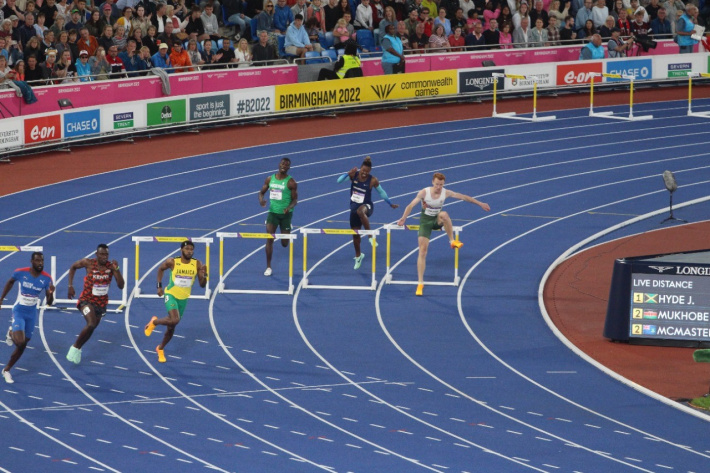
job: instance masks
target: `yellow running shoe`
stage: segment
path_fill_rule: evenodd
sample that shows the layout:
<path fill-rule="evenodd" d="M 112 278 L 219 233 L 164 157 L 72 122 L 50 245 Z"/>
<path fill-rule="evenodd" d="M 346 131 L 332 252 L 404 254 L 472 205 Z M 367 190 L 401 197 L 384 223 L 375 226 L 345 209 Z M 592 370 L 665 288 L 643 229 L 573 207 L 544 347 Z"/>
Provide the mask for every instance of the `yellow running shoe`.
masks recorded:
<path fill-rule="evenodd" d="M 158 355 L 158 360 L 160 363 L 164 363 L 167 361 L 165 355 L 164 356 L 164 351 L 162 348 L 161 350 L 159 344 L 156 348 L 156 351 Z"/>
<path fill-rule="evenodd" d="M 417 287 L 415 294 L 417 296 L 423 296 L 423 291 L 424 285 L 422 284 L 418 284 Z"/>
<path fill-rule="evenodd" d="M 463 243 L 457 240 L 453 240 L 450 242 L 451 248 L 456 249 L 460 249 L 462 246 L 463 248 Z"/>
<path fill-rule="evenodd" d="M 150 336 L 155 328 L 156 326 L 154 322 L 157 320 L 157 316 L 153 316 L 150 321 L 145 327 L 144 332 L 146 336 Z"/>

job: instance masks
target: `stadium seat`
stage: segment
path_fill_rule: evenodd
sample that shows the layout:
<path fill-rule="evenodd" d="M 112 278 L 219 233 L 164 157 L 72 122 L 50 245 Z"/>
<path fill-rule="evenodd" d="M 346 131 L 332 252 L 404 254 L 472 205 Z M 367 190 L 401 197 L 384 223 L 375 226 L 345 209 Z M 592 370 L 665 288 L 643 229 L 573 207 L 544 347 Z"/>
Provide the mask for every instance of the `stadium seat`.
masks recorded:
<path fill-rule="evenodd" d="M 316 64 L 329 62 L 326 57 L 321 56 L 320 52 L 314 51 L 307 51 L 305 55 L 306 59 L 305 64 Z"/>
<path fill-rule="evenodd" d="M 356 35 L 357 42 L 360 47 L 369 51 L 373 51 L 376 46 L 373 34 L 370 30 L 366 29 L 357 30 Z"/>
<path fill-rule="evenodd" d="M 223 23 L 225 27 L 232 26 L 236 26 L 236 23 L 233 23 L 228 21 L 228 16 L 227 11 L 225 5 L 221 5 Z"/>
<path fill-rule="evenodd" d="M 332 32 L 326 32 L 325 37 L 321 39 L 321 45 L 323 49 L 330 49 L 334 47 L 334 37 Z"/>
<path fill-rule="evenodd" d="M 321 53 L 323 57 L 330 57 L 330 58 L 334 63 L 337 59 L 337 54 L 335 50 L 333 49 L 324 49 Z"/>
<path fill-rule="evenodd" d="M 251 19 L 251 33 L 252 37 L 254 40 L 258 40 L 257 30 L 258 26 L 258 19 L 255 15 L 255 17 Z"/>

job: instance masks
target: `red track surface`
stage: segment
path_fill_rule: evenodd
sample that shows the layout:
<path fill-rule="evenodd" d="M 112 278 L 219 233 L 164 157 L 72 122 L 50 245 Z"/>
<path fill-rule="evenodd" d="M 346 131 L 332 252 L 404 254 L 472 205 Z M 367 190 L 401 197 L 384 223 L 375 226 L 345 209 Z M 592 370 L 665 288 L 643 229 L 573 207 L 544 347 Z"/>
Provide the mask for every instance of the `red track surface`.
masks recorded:
<path fill-rule="evenodd" d="M 635 382 L 670 398 L 697 397 L 709 391 L 710 373 L 705 365 L 693 363 L 690 348 L 649 347 L 612 343 L 602 337 L 602 332 L 613 262 L 615 258 L 705 248 L 710 224 L 705 223 L 679 227 L 629 238 L 597 247 L 567 261 L 552 273 L 545 290 L 545 304 L 554 322 L 569 340 L 596 360 Z M 136 143 L 118 143 L 75 148 L 70 152 L 56 152 L 18 158 L 10 164 L 0 164 L 0 172 L 3 176 L 2 195 L 62 181 L 154 162 L 248 146 L 293 140 L 308 136 L 325 136 L 330 134 L 372 130 L 395 124 L 401 126 L 491 116 L 491 102 L 479 104 L 450 104 L 438 106 L 416 107 L 405 110 L 351 113 L 334 118 L 289 119 L 270 123 L 267 134 L 261 125 L 235 126 L 195 133 L 136 139 Z M 538 112 L 588 107 L 588 94 L 580 94 L 538 99 Z M 681 88 L 635 91 L 635 103 L 685 99 L 688 90 Z M 595 93 L 595 107 L 628 103 L 628 92 Z M 497 112 L 516 111 L 531 111 L 531 99 L 499 100 Z M 710 96 L 710 90 L 704 87 L 694 87 L 694 94 L 697 98 Z"/>

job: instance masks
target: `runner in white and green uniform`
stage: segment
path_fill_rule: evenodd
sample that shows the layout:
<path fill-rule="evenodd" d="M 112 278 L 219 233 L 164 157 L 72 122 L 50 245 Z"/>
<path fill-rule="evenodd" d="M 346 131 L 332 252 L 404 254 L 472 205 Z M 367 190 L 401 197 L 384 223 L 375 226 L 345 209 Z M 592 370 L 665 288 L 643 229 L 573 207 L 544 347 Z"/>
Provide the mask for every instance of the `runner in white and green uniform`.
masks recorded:
<path fill-rule="evenodd" d="M 291 231 L 291 221 L 294 207 L 297 203 L 297 183 L 288 173 L 291 163 L 289 158 L 283 158 L 280 162 L 278 172 L 266 178 L 266 179 L 258 195 L 260 204 L 263 208 L 267 205 L 264 196 L 268 190 L 269 196 L 270 204 L 266 222 L 266 233 L 275 234 L 278 227 L 282 233 L 289 234 Z M 273 239 L 267 239 L 265 244 L 266 254 L 267 268 L 264 273 L 265 277 L 272 275 L 271 263 L 273 248 Z M 288 240 L 281 240 L 283 247 L 287 247 L 289 242 Z"/>
<path fill-rule="evenodd" d="M 418 237 L 419 249 L 419 255 L 417 263 L 418 275 L 418 284 L 416 292 L 417 296 L 423 296 L 424 274 L 426 266 L 426 258 L 431 232 L 442 228 L 446 231 L 451 247 L 457 249 L 462 247 L 463 243 L 454 239 L 452 222 L 447 212 L 442 210 L 445 199 L 449 197 L 463 200 L 478 205 L 485 211 L 490 211 L 490 206 L 469 196 L 444 189 L 445 176 L 441 173 L 434 173 L 431 186 L 421 190 L 405 210 L 403 215 L 397 224 L 403 226 L 407 217 L 416 205 L 422 205 Z"/>

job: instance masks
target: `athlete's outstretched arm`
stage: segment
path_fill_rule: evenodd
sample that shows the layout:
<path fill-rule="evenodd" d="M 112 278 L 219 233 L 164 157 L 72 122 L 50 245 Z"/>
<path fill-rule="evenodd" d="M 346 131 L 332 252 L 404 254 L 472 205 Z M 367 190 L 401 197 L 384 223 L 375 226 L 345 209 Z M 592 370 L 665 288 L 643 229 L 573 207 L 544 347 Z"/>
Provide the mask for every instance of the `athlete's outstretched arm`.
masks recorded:
<path fill-rule="evenodd" d="M 411 212 L 415 206 L 421 202 L 425 195 L 425 189 L 422 189 L 405 209 L 403 215 L 397 223 L 398 225 L 403 226 L 407 217 Z"/>
<path fill-rule="evenodd" d="M 393 204 L 389 198 L 386 192 L 377 179 L 373 175 L 372 185 L 378 193 L 383 200 L 393 209 L 396 209 L 400 206 L 397 204 Z"/>
<path fill-rule="evenodd" d="M 349 178 L 351 180 L 353 180 L 357 174 L 358 170 L 355 166 L 348 173 L 342 174 L 342 175 L 338 177 L 337 182 L 341 183 Z"/>
<path fill-rule="evenodd" d="M 486 203 L 482 202 L 472 197 L 462 194 L 448 190 L 447 191 L 447 197 L 455 198 L 461 200 L 475 204 L 481 207 L 485 211 L 490 211 L 490 206 Z"/>
<path fill-rule="evenodd" d="M 157 293 L 161 298 L 164 294 L 162 283 L 163 273 L 169 269 L 173 269 L 174 265 L 174 258 L 169 258 L 163 262 L 159 267 L 157 273 Z"/>

